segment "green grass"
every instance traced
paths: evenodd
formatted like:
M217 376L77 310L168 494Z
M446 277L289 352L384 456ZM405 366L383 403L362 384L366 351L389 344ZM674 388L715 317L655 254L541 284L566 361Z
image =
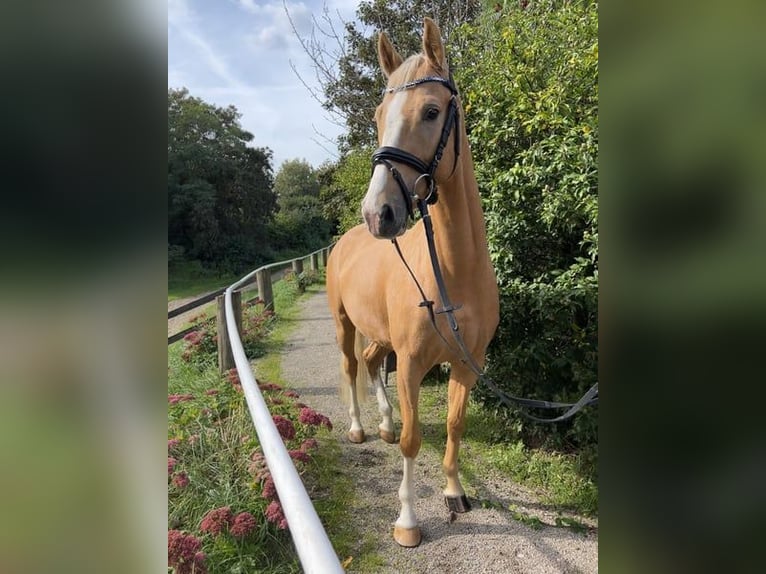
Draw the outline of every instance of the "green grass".
M234 513L245 510L256 516L262 514L265 502L260 495L260 484L254 483L247 469L250 453L259 445L244 399L225 377L220 376L215 365L201 371L181 359L183 342L168 347L168 394L192 394L195 399L169 407L169 438L182 438L181 446L168 455L179 458L178 468L188 474L191 485L182 491L169 484L168 527L195 534L203 540L210 574L237 572L258 572L277 574L298 572L300 567L288 533L262 522L257 532L243 543L227 535L212 537L199 532L200 521L208 510L229 505ZM349 505L355 494L355 485L342 471L340 460L340 446L327 430L321 429L315 434L322 447L312 452L312 460L304 465L302 477L335 549L348 569L360 572L377 572L385 562L375 551L377 541L372 535L360 540L358 532L350 528ZM295 284L281 281L273 285L277 320L266 344L267 354L256 361L255 370L259 382L270 382L289 388L291 383L283 378L279 351L298 324L300 294ZM270 407L275 414L287 414L288 404ZM309 285L307 294L315 293L322 287ZM188 437L197 434L196 442L191 447ZM213 396L205 394L210 388L218 392Z
M201 295L229 285L238 279L238 275L228 273L224 274L204 268L197 262L192 261L174 264L168 271L168 301Z
M168 453L178 460L175 471L186 472L190 484L183 489L169 483L168 527L193 534L203 540L209 574L221 574L238 571L265 571L275 574L299 572L299 566L287 533L268 524L262 517L268 502L260 494L260 486L247 471L250 453L258 449L258 441L243 397L228 380L218 374L216 365L201 371L181 359L182 343L169 346L168 363L169 367L168 394L190 394L195 398L169 407L168 426L169 438L181 439L182 443ZM199 526L207 511L229 505L234 514L246 511L260 519L256 531L245 540L239 541L228 535L213 536L200 533ZM217 391L213 396L205 394L211 390Z
M598 488L593 478L595 471L586 454L566 454L526 448L520 439L511 435L503 436L498 430L507 428L503 421L474 402L470 400L466 420L467 428L461 444L460 465L461 478L466 488L476 490L483 469L491 467L517 482L534 490L543 503L555 509L571 511L586 516L596 516L598 509ZM423 426L423 445L442 454L446 443L447 385L427 379L421 387L420 398L420 418ZM508 509L514 518L529 525L540 521L515 509ZM582 524L575 520L564 518L557 520L557 525L577 530ZM494 505L489 501L480 501L485 504Z

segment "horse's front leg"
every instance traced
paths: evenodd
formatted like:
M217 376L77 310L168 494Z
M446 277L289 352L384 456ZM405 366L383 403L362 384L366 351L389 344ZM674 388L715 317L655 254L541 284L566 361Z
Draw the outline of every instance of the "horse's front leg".
M468 400L470 391L475 384L477 377L462 365L458 364L452 366L448 390L447 442L443 464L447 484L443 492L449 510L460 513L468 512L471 508L458 476L458 456L460 443L465 427L465 420Z
M400 439L400 447L403 457L403 478L398 492L401 504L400 514L395 523L394 532L394 539L400 545L406 547L414 547L419 545L421 540L421 534L414 511L414 462L421 445L421 434L418 417L418 404L420 384L427 370L415 362L405 353L401 353L399 363L397 367L397 386L402 424Z

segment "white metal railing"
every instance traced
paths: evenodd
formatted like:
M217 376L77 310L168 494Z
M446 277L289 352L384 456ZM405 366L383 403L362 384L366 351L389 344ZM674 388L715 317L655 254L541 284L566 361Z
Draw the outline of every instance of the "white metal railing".
M257 272L265 268L259 268L228 287L225 292L225 305L227 330L236 367L250 413L267 463L273 479L302 567L307 574L331 574L344 572L342 567L308 495L291 458L275 425L255 379L244 351L236 323L232 302L232 292L251 279ZM264 267L276 266L281 263L276 263Z

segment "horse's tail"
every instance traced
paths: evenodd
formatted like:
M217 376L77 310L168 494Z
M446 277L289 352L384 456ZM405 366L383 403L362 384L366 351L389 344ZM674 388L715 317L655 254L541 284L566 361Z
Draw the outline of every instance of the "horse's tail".
M358 363L355 383L357 397L357 401L361 403L367 400L369 396L369 375L364 357L364 351L368 344L367 339L357 329L355 335L354 353ZM350 387L342 380L340 388L340 393L341 399L344 404L350 404Z

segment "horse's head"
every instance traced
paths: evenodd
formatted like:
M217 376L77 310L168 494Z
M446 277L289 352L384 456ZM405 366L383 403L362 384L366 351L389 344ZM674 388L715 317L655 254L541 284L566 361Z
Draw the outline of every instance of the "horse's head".
M371 233L378 238L390 239L402 234L407 229L407 217L412 213L414 200L426 198L433 189L432 185L450 177L456 165L458 149L457 110L456 90L450 78L439 28L431 19L425 17L423 39L423 52L403 61L383 32L378 37L378 56L382 71L388 80L388 86L375 115L377 126L379 148L373 156L373 171L367 193L362 202L362 214Z

